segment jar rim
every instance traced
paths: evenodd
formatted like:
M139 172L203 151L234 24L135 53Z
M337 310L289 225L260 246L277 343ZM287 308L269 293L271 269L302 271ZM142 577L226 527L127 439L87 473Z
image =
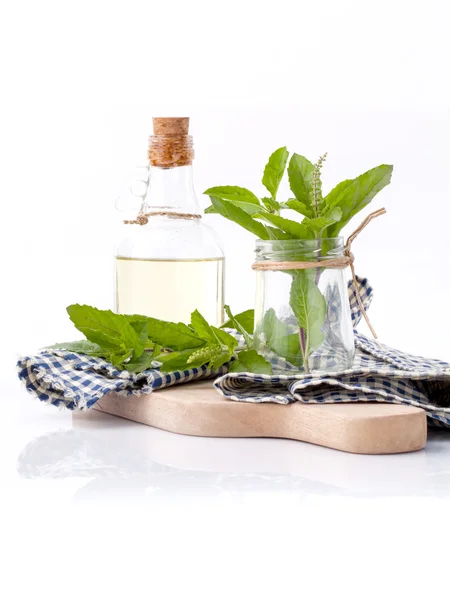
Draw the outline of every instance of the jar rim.
M259 248L265 246L269 247L277 244L279 248L280 246L287 249L290 248L300 247L311 248L316 248L318 242L323 243L330 243L334 242L334 246L339 246L344 245L344 236L336 236L338 237L327 238L311 239L307 240L299 239L277 240L268 240L256 239L256 247Z
M255 251L257 259L265 261L270 260L301 260L310 260L314 261L344 256L345 244L343 235L331 238L324 238L308 240L297 239L279 240L256 240L256 244Z

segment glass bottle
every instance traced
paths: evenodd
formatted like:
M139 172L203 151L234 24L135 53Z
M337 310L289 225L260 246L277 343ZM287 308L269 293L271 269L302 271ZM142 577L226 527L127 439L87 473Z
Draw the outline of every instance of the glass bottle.
M134 221L124 221L124 236L116 248L116 312L128 314L140 314L170 321L189 323L191 313L197 308L209 323L217 326L223 324L224 284L224 255L213 231L202 222L198 202L194 191L192 165L194 155L192 137L188 134L189 118L153 118L153 134L150 138L149 149L149 171L148 184L138 216Z
M315 372L340 371L350 368L354 357L354 339L345 269L315 267L299 270L289 269L289 262L313 262L320 265L320 261L344 257L344 238L338 238L315 240L258 240L256 245L256 290L254 343L256 349L272 363L275 372L301 371L306 373ZM265 271L264 262L270 269ZM282 264L284 270L277 270Z

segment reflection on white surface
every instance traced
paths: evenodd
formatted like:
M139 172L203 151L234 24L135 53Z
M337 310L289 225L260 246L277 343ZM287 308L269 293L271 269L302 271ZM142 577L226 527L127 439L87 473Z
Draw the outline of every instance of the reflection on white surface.
M308 494L362 496L450 496L450 435L446 432L432 432L426 449L415 453L385 456L368 456L349 454L291 440L202 438L177 435L93 411L82 415L74 415L72 429L52 433L35 438L25 446L18 459L18 472L22 478L89 478L89 482L77 492L76 497L111 495L156 496L172 497L179 493L183 495L215 495L225 493L236 495L261 491L268 492L288 492L302 497Z

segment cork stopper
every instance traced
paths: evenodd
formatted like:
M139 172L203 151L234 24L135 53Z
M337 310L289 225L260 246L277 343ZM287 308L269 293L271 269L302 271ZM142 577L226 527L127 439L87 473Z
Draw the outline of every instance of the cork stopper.
M153 118L153 132L155 136L168 135L183 136L187 136L189 132L189 117L172 117L170 118Z
M154 135L150 137L149 152L150 165L165 168L169 168L188 165L192 164L194 156L192 136L188 136L189 128L189 117L173 117L169 118L153 118L153 131Z

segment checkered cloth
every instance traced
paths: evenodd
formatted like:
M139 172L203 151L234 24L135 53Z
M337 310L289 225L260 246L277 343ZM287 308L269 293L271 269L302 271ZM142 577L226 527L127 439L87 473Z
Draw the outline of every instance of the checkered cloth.
M158 389L195 380L215 377L214 388L228 400L258 403L271 402L286 404L296 401L308 403L364 402L387 402L404 404L419 407L426 411L429 424L450 428L450 364L441 361L414 356L391 348L374 340L369 339L355 331L356 356L352 368L341 372L330 371L312 374L290 373L271 375L257 375L249 373L228 373L226 365L216 372L205 367L170 373L164 373L157 369L151 369L139 374L120 371L104 360L61 350L44 351L39 355L20 359L17 364L19 376L29 392L43 402L74 410L81 410L89 408L108 393L113 391L125 396L146 394ZM353 284L349 281L349 294L353 324L357 326L362 316L356 300L356 294ZM357 279L365 310L370 306L373 292L366 279ZM290 368L282 358L273 357L274 367ZM241 335L229 329L241 342Z

